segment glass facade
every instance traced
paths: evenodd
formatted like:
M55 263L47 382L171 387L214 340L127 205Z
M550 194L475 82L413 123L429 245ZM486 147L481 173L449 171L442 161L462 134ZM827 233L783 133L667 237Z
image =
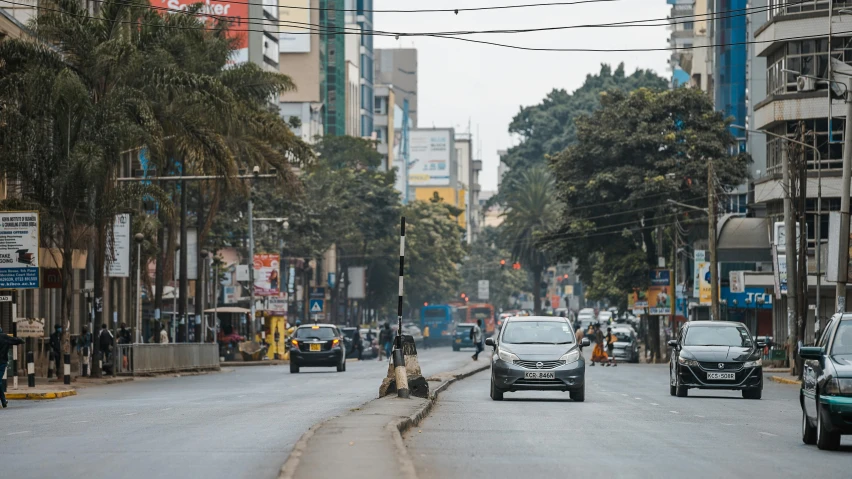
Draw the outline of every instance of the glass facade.
M374 127L373 116L374 94L373 36L369 34L361 34L360 72L361 78L361 116L360 135L367 138L372 135ZM371 32L373 28L373 0L357 0L358 22L362 32Z
M747 18L744 14L734 16L721 16L716 19L716 45L715 49L716 63L716 79L715 100L716 108L724 112L726 116L734 118L734 124L745 125L747 116L746 95L747 86L746 75L748 48L747 42L748 38ZM717 11L739 11L748 7L747 0L717 0ZM741 132L731 128L732 135L739 136Z
M346 92L345 35L334 33L345 31L344 0L320 0L320 23L322 30L320 37L321 87L321 99L324 105L323 115L325 134L332 136L344 135L346 131Z

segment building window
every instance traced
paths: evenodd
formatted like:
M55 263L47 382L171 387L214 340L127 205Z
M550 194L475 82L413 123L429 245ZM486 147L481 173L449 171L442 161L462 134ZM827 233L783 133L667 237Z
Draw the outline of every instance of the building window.
M799 74L821 78L826 78L828 67L827 38L788 42L777 49L767 57L767 73L766 78L768 95L794 93L798 91L797 82ZM852 37L836 37L832 40L831 57L852 65ZM815 89L824 90L828 88L827 82L816 80Z
M829 142L828 118L789 121L773 128L772 133L809 144L818 149L823 169L837 169L842 167L843 140L845 121L835 117L832 122L833 141ZM807 161L807 169L812 170L818 169L817 158L814 149L799 146L784 139L767 135L766 143L767 147L767 174L780 174L784 155L804 156Z
M387 115L387 109L388 97L383 97L375 96L374 99L374 114L379 115Z
M817 11L827 11L829 8L829 0L768 0L769 18L771 19L776 16L793 14L806 13ZM846 6L852 5L852 1L846 0L834 0L833 4L835 11Z

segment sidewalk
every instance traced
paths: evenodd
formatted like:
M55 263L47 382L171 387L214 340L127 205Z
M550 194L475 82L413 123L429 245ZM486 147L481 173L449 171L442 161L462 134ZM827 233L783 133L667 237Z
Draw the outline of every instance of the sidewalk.
M348 414L330 419L314 426L305 433L295 445L289 457L280 472L279 479L334 477L345 471L346 479L405 478L416 478L415 471L402 440L401 433L416 425L427 416L438 394L454 382L490 367L490 361L472 362L456 371L438 374L428 378L430 385L430 399L413 398L406 400L391 396L373 400L357 408L353 408Z

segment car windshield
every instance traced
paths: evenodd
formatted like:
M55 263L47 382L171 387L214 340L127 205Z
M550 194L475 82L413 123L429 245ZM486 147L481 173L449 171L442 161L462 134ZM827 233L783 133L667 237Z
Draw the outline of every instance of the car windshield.
M569 325L565 322L553 321L514 321L505 326L502 338L502 343L513 344L569 344L574 342L574 336Z
M335 330L330 327L308 327L306 328L300 328L296 331L295 336L298 339L330 340L336 338Z
M621 331L616 331L613 333L616 337L618 342L630 342L632 339L630 333Z
M684 341L684 345L689 346L717 346L740 347L752 347L752 341L747 329L741 326L735 326L725 326L703 327L699 326L689 328Z
M834 341L831 354L834 355L852 355L852 321L845 320L845 321L840 322Z

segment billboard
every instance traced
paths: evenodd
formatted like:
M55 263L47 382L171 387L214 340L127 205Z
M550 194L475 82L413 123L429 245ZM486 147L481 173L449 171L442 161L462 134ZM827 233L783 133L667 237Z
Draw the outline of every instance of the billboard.
M194 280L198 279L198 267L197 260L199 252L198 251L197 230L194 228L187 228L187 276L188 280ZM180 266L179 255L175 261L175 279L180 279Z
M279 269L280 263L278 254L254 254L254 294L260 296L278 296L280 292L280 282Z
M113 277L130 277L130 251L131 221L130 214L120 214L115 216L112 237L107 243L106 248L106 255L105 268L106 276Z
M1 212L0 217L0 262L0 289L24 289L39 288L39 217L37 212Z
M449 129L441 130L414 129L409 132L410 141L409 160L409 186L449 186L451 182L452 156L454 149L453 142L453 131Z
M309 28L310 22L310 0L278 0L279 42L279 53L306 53L310 52L311 42L311 36Z
M199 13L203 15L211 15L206 17L198 17L204 21L213 21L211 17L228 20L230 24L228 37L237 38L236 49L232 54L229 64L231 65L248 62L248 31L249 27L248 2L236 0L232 1L226 0L217 1L211 0L156 0L151 3L155 5L159 3L159 8L166 8L171 11L186 11L195 4L203 3Z
M650 285L647 295L648 307L649 315L672 315L671 276L671 270L656 269L651 271L650 276Z
M695 250L695 259L693 285L693 297L698 298L700 305L711 305L710 263L704 250Z

